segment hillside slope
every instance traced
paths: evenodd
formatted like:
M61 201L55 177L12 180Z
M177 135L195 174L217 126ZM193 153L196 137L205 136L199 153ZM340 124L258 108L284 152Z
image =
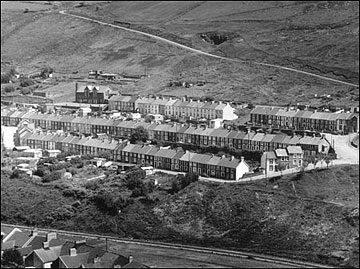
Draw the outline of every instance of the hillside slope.
M252 65L251 62L264 62L283 65L358 84L358 2L299 1L239 2L203 2L199 1L181 2L154 1L148 2L85 2L84 7L74 7L77 2L67 2L59 3L59 8L51 10L52 6L46 5L49 11L38 11L23 13L22 7L2 8L1 29L2 61L8 61L24 71L47 65L52 66L55 70L70 73L76 70L85 73L91 69L101 69L112 72L144 73L145 67L152 76L129 87L128 91L140 93L165 93L174 92L173 88L165 87L170 80L195 81L201 80L211 82L202 87L195 87L181 90L182 95L213 95L219 98L249 102L282 104L290 102L312 101L316 103L329 102L335 104L355 104L358 99L358 89L279 69ZM138 29L184 43L205 51L250 61L249 64L231 63L194 54L147 37L58 14L59 9L63 9L110 22L119 21ZM334 96L328 100L314 99L314 94L322 95L326 93Z
M1 178L1 221L6 222L79 231L100 233L113 235L171 242L250 251L328 264L358 267L358 239L359 217L358 212L359 190L359 167L355 165L343 165L324 170L307 173L302 177L285 177L275 182L260 181L249 184L213 184L201 182L193 183L179 192L172 195L161 189L155 189L151 194L144 197L131 198L118 217L111 215L96 205L96 192L106 187L110 193L114 193L118 197L128 197L131 192L119 180L108 180L104 183L94 181L90 184L80 185L62 180L39 186L24 178L9 178L9 173L2 171Z

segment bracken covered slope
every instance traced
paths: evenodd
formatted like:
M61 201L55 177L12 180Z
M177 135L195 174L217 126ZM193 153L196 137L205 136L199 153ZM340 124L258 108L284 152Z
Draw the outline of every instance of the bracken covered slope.
M278 69L250 64L254 62L263 62L277 64L302 70L357 84L359 71L358 14L358 2L344 1L335 2L323 1L277 1L255 2L246 1L226 2L203 1L173 2L160 1L142 2L123 1L85 2L83 7L75 7L77 2L58 3L58 9L52 9L54 5L27 4L28 9L35 12L23 13L24 7L20 5L8 5L2 3L1 33L2 59L26 70L47 65L54 67L58 71L71 73L76 70L85 74L91 69L101 69L112 72L144 73L145 67L152 76L139 82L134 86L128 87L123 91L149 93L175 93L174 89L165 87L169 80L204 81L211 82L202 87L183 89L177 93L185 95L213 95L219 98L250 102L282 104L290 102L314 101L318 103L323 101L314 99L314 94L331 94L333 99L326 101L335 104L355 104L358 100L358 88L326 81L304 75ZM116 21L133 28L158 35L215 54L246 60L250 63L231 63L195 54L143 36L69 17L57 13L61 9L110 22Z
M61 180L46 184L35 184L28 178L9 178L10 173L1 171L1 222L56 228L77 231L109 234L121 237L130 237L170 242L249 251L328 264L359 267L358 239L359 219L358 209L359 197L359 167L355 165L345 165L323 170L306 173L301 177L285 177L274 182L261 181L250 184L213 184L202 182L193 183L177 193L170 195L160 189L155 189L149 197L131 198L128 204L117 218L96 206L94 198L99 189L107 188L108 193L114 193L118 197L128 197L131 192L118 180L105 183L93 182L98 187L93 190L65 180Z

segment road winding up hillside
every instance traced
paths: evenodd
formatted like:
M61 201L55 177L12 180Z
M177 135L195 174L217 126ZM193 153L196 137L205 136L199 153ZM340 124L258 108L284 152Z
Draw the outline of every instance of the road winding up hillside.
M58 12L62 14L93 22L119 29L136 33L153 38L190 51L207 56L223 60L244 63L248 62L239 59L224 57L196 49L187 46L167 39L154 35L136 30L127 28L112 24L89 18L82 16L67 13L63 10ZM304 71L278 65L266 63L258 62L253 62L254 64L262 66L266 66L285 70L306 75L311 76L322 79L341 84L357 87L360 85L356 84L347 82L319 75Z

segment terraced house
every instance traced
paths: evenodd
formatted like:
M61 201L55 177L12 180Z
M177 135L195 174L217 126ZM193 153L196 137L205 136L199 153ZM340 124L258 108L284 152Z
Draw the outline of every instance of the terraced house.
M213 155L192 153L181 149L162 148L151 145L144 145L132 144L125 142L103 139L104 140L88 137L79 137L66 134L57 134L49 132L45 133L41 132L35 132L24 138L24 144L34 149L39 148L46 150L52 150L54 149L66 151L74 151L81 155L90 154L96 156L105 153L109 154L112 160L127 163L149 165L159 169L181 172L193 172L202 175L231 180L240 180L245 173L249 173L250 169L248 165L243 158L239 160L233 157L218 157Z
M184 98L180 99L170 98L154 97L114 96L109 99L109 105L111 110L139 112L143 114L159 114L174 117L180 117L200 119L202 118L209 119L217 119L232 120L237 118L234 108L228 103L223 103L222 101L216 102L203 102L199 100L195 101L191 99L188 100Z
M86 135L93 135L101 133L105 133L115 139L128 139L135 132L137 127L143 127L148 133L148 138L166 142L175 142L194 145L202 147L213 146L224 147L226 146L249 151L267 151L279 148L285 148L290 145L294 146L298 145L302 147L305 155L315 155L318 153L328 153L330 149L330 144L324 137L294 136L283 134L258 133L250 131L246 132L242 131L228 130L221 128L194 127L182 124L163 124L129 121L125 121L102 118L66 116L51 114L39 114L35 112L14 113L3 109L1 117L2 121L14 126L22 120L26 119L36 125L39 124L39 118L41 118L45 130L62 130L66 132L71 131Z
M332 113L328 112L321 112L305 110L298 110L280 107L262 106L258 106L250 112L251 116L251 121L254 125L266 127L300 130L306 130L322 132L326 132L342 134L346 134L358 131L358 127L359 115L354 113L350 113L336 112Z

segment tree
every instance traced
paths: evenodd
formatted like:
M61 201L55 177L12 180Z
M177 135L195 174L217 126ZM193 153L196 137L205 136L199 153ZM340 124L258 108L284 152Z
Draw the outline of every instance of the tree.
M13 170L13 171L10 177L11 178L19 178L20 176L20 171L17 169Z
M148 133L145 129L144 127L140 126L138 127L137 127L131 135L130 141L133 145L134 144L138 141L146 142L148 139Z
M282 171L286 169L287 167L285 163L281 161L279 161L277 165L277 170L281 172L281 177L282 175Z
M328 154L324 156L325 163L326 163L328 169L330 163L335 159L335 155L333 154Z
M18 266L22 266L23 264L23 259L19 251L15 249L6 249L3 254L2 257L2 262L4 265L11 266L9 265Z

